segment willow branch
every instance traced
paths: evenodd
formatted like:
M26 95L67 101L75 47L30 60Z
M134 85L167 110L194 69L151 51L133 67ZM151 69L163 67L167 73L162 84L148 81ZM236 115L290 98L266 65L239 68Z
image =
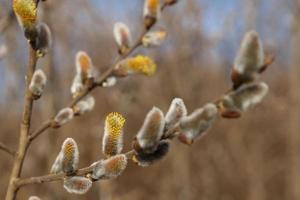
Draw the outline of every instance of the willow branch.
M7 153L12 156L16 155L15 154L15 151L11 149L11 148L4 144L0 142L0 150L1 150Z
M63 178L68 177L67 174L63 173L58 173L60 174L50 174L42 176L26 178L22 179L17 179L16 182L17 187L21 187L25 185L34 184L39 184L49 182L59 181L65 179ZM77 172L71 176L84 176L93 172L94 167L93 166L89 166L80 169L76 171ZM160 139L163 140L172 140L176 135L178 127L178 123L177 125L172 128L173 129L166 130L164 131L165 135L169 134L169 136L165 138ZM136 152L132 149L125 153L125 154L128 159L132 159L135 153Z
M113 71L116 65L121 61L126 58L133 53L136 49L142 45L142 41L144 36L149 32L152 27L149 29L144 29L140 35L140 36L133 46L126 52L123 54L119 54L119 55L114 61L112 65L97 79L94 83L87 87L69 103L67 107L73 108L77 103L93 91L96 87L101 87L104 82L113 74ZM43 133L50 128L51 128L51 124L53 123L53 117L52 117L45 122L30 135L29 139L30 143ZM162 11L166 8L167 4L163 4L161 8Z

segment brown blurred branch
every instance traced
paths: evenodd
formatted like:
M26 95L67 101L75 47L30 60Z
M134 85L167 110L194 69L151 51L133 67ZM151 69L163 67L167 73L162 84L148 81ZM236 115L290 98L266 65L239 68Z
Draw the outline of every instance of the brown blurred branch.
M12 200L16 198L16 193L17 195L18 188L15 183L16 179L20 177L24 160L26 155L27 150L29 146L29 141L28 139L31 122L32 111L33 107L33 100L29 87L33 74L35 70L37 61L38 60L35 49L34 51L30 45L29 47L29 61L26 78L26 79L25 102L23 110L22 121L21 123L20 134L18 150L17 149L16 155L13 166L8 187L6 196L6 200Z
M4 144L0 142L0 150L1 150L7 153L12 156L16 155L15 154L15 150L14 152L11 148Z

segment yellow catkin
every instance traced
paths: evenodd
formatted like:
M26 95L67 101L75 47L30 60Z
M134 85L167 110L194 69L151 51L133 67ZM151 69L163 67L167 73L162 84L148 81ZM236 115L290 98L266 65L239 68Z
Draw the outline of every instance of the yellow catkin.
M37 7L36 0L14 0L13 3L13 8L15 12L20 18L24 26L30 26L34 24L35 24L37 17Z
M149 12L152 13L156 13L158 8L160 4L160 0L147 0Z
M68 166L68 165L72 164L74 157L75 151L75 147L73 143L70 142L65 145L63 150L64 154L64 161L63 159L64 166Z
M146 56L139 55L133 58L128 60L127 66L129 71L132 71L137 73L141 73L146 75L149 76L153 75L156 71L157 66L156 65L152 59Z
M123 131L122 130L124 126L126 120L125 119L121 114L114 112L109 114L106 118L106 122L105 133L103 141L103 151L105 155L109 157L118 154L122 149L122 144L123 146L122 139L122 135Z

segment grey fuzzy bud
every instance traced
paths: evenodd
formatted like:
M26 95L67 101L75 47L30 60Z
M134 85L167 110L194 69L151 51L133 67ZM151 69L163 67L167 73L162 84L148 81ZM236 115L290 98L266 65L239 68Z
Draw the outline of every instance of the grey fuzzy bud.
M36 47L37 55L40 57L42 57L47 54L52 44L52 37L50 29L47 24L43 23L42 23L37 26L37 28L38 34L36 40Z
M33 95L35 99L36 99L40 98L44 90L45 84L46 86L47 78L44 72L40 69L39 69L34 72L31 82L29 86L29 89Z
M148 113L141 128L138 133L136 138L140 148L147 152L147 151L151 152L155 151L157 145L161 138L162 137L165 124L164 116L162 112L159 108L155 107L154 108L148 112Z
M207 104L202 108L195 110L192 114L188 116L183 118L180 122L180 128L181 132L179 136L179 139L183 142L188 144L192 144L194 140L200 137L201 136L209 129L216 118L218 113L217 107L213 104L209 103L210 104Z
M55 117L54 120L54 127L58 127L63 125L67 123L73 119L74 115L74 113L72 109L70 108L66 108L62 109Z
M92 185L92 181L87 178L78 176L73 176L75 177L67 178L64 181L64 187L69 193L78 194L84 194L90 189Z
M177 124L181 119L187 115L187 110L183 100L179 98L174 98L166 115L165 114L165 119L166 127L167 129Z

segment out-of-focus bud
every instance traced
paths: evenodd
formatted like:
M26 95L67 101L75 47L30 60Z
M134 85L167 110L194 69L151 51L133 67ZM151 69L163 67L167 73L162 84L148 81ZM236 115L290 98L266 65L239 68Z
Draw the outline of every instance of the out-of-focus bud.
M141 128L138 133L134 142L133 146L136 151L139 152L141 151L147 153L151 153L155 151L160 140L162 138L163 132L165 126L165 122L163 113L159 108L155 107L154 108L148 112L148 113Z
M80 74L76 74L73 80L73 82L71 86L71 92L73 96L74 99L79 93L83 91L84 87L84 86L82 82Z
M215 120L217 116L218 112L217 108L214 104L210 103L208 104L207 104L202 108L195 110L192 114L188 116L183 118L180 122L180 129L181 131L178 138L180 141L186 144L191 145L195 140L196 139L204 135L205 132L210 128L212 124Z
M164 0L164 2L168 5L172 5L177 3L179 1L177 0Z
M55 116L54 121L52 125L53 128L57 128L67 123L73 119L74 115L74 113L72 109L70 108L65 108L63 109Z
M126 155L122 154L118 154L120 155L116 155L105 160L101 160L93 164L94 167L93 172L91 176L91 178L95 180L104 179L113 179L121 175L124 170L126 169L127 165L127 159Z
M129 48L131 47L132 39L131 35L130 30L126 24L122 23L119 22L114 25L114 34L115 40L119 48L120 55L128 51Z
M76 105L73 110L74 111L74 115L82 115L88 112L92 111L95 105L95 98L92 96L87 97L86 99L79 101Z
M64 187L69 193L78 194L84 194L90 189L92 185L92 181L87 178L78 176L73 176L75 177L67 178L64 181Z
M165 141L160 141L158 145L156 150L155 151L151 153L137 152L133 157L133 161L139 165L140 166L146 167L152 164L157 161L158 161L164 157L165 157L169 150L169 143Z
M52 37L50 29L47 24L43 23L42 23L37 26L38 37L37 35L36 41L35 44L37 46L33 48L36 50L37 54L38 57L42 57L46 55L48 52L52 44Z
M7 54L7 50L8 52L7 47L7 46L3 44L0 46L0 60L6 56Z
M148 33L143 37L142 42L145 47L153 47L160 46L165 40L167 36L167 32L165 31L153 31Z
M102 87L106 87L106 88L115 86L117 82L117 78L113 76L110 77L106 79L107 80L102 83Z
M60 152L56 158L56 159L51 168L50 173L52 173L56 174L62 172L62 167L63 153L61 150Z
M35 196L31 196L31 198L30 196L28 200L41 200L39 197Z
M79 51L76 55L76 69L77 75L80 75L81 80L83 84L87 84L87 81L95 78L95 70L93 66L92 60L91 59L87 53L83 51Z
M144 7L144 24L147 29L149 29L156 23L160 16L161 12L160 4L160 0L145 0Z
M262 43L258 34L256 31L251 31L247 32L242 41L240 49L235 59L234 67L233 68L231 78L233 82L234 86L235 89L239 87L241 85L245 83L253 81L255 77L259 72L264 63L264 52Z
M126 120L125 119L121 114L117 113L110 113L106 118L104 131L102 151L108 157L121 153L121 152L123 148L123 128Z
M63 155L62 160L62 171L66 173L66 174L70 174L74 173L77 169L79 160L79 152L77 144L72 138L67 138L63 143L61 151Z
M44 72L40 69L39 69L34 72L31 82L29 86L29 90L30 90L32 94L34 99L36 99L40 98L44 90L45 84L46 86L47 78Z
M118 77L124 77L130 74L141 74L149 76L153 75L156 71L157 66L156 65L152 59L146 56L138 55L138 56L131 58L126 59L122 61L118 64L117 65L114 71L114 75Z
M29 41L33 41L36 39L37 35L37 31L35 25L36 25L37 17L37 4L36 0L13 0L13 8L16 15L19 23L23 30L24 30L25 36Z
M166 126L165 124L166 129L168 129L177 124L181 119L187 115L187 110L183 100L179 98L174 98L172 102L166 115L165 116L165 120Z
M221 101L219 103L219 109L221 113L222 116L226 118L234 118L234 115L231 113L237 112L241 113L242 111L246 111L250 108L253 107L261 102L266 95L269 89L268 88L267 84L266 84L262 82L260 83L253 83L245 84L240 87L236 90L231 92L223 97Z

